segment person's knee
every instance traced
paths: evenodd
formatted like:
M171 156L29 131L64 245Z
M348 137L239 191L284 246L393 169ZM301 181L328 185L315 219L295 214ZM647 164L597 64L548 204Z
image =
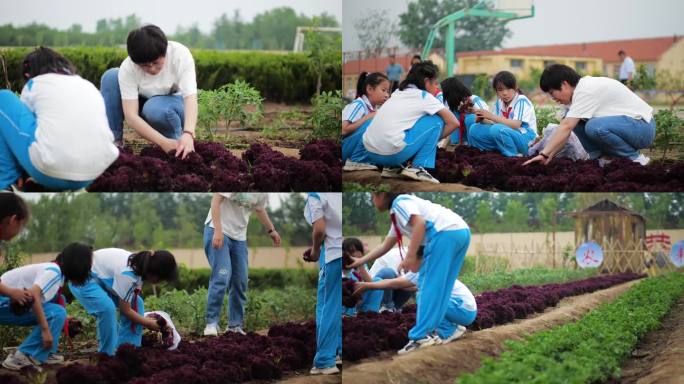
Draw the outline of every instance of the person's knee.
M602 136L607 134L606 125L602 119L598 118L594 118L587 121L585 125L585 134L590 138L594 140L600 140Z
M46 314L46 317L50 320L59 322L63 323L66 319L67 315L66 309L60 305L56 304L52 305L51 305L50 311Z
M382 279L387 279L394 278L397 276L396 272L391 268L387 267L379 270L375 275L375 277L378 277Z
M119 68L110 68L104 72L101 78L101 88L103 87L118 86L118 76Z

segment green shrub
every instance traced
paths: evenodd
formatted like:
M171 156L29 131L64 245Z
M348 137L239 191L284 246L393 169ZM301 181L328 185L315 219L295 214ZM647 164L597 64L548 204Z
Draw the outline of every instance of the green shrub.
M332 92L323 92L319 95L314 96L311 101L314 108L310 119L310 123L313 128L313 137L318 138L327 138L338 139L340 135L340 125L342 109L344 108L344 102L340 90Z
M285 54L255 51L245 52L205 50L192 50L196 66L198 89L211 90L239 80L246 81L256 88L266 100L276 102L308 102L316 92L318 75L311 67L306 53L289 53ZM109 68L118 67L127 56L126 50L119 48L91 47L67 47L56 49L73 62L78 69L81 76L99 87L101 75ZM0 54L6 60L11 88L16 91L21 90L24 83L21 71L21 65L24 58L33 48L0 48ZM321 83L323 92L341 89L341 57L329 57L331 61L321 74ZM0 74L0 78L4 78L4 74Z
M657 112L654 116L656 123L656 133L653 145L656 148L662 150L662 160L666 157L668 150L676 147L681 144L682 136L680 131L684 125L684 120L678 117L679 111L664 109Z
M259 91L246 82L237 79L234 83L224 85L215 90L198 90L198 105L199 109L197 125L199 129L198 138L203 139L214 139L215 135L214 129L219 121L222 120L226 122L228 129L232 121L239 121L241 126L255 126L263 116L263 111L262 98Z

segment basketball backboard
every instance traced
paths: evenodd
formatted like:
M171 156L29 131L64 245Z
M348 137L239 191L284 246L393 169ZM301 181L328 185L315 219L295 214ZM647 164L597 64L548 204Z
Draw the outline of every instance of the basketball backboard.
M494 10L515 14L519 18L523 18L530 17L534 15L534 7L533 0L494 0L490 2L493 3Z

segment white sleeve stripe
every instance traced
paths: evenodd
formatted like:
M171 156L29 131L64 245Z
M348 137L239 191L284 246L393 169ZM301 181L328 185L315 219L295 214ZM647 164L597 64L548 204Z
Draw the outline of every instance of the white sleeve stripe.
M61 281L61 276L58 275L48 282L42 290L42 292L43 294L49 291L57 282Z
M357 114L362 107L361 105L357 105L350 115L348 121L350 121L354 122Z

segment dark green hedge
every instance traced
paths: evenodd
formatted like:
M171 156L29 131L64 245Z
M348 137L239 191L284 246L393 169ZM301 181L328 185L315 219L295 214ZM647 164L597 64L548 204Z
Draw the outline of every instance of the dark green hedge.
M308 102L315 92L316 86L316 77L310 66L306 53L274 53L255 51L236 52L232 51L192 50L196 65L198 88L207 90L216 88L239 79L246 81L258 89L266 100L277 102ZM56 49L75 64L81 76L99 86L100 78L106 69L119 66L127 55L125 49L100 47L67 47ZM33 48L0 48L0 54L5 60L9 74L8 78L13 90L19 92L24 84L21 71L21 64L25 56ZM339 59L334 62L322 77L322 91L341 90L341 53ZM5 75L0 67L0 80L4 87L4 79Z

